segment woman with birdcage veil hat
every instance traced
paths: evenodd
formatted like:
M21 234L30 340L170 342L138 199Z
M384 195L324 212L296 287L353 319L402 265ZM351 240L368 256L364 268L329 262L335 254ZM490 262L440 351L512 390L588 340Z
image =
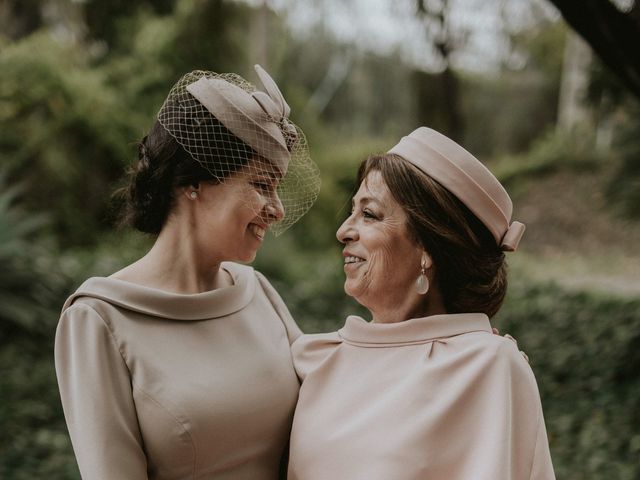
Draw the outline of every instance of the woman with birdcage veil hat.
M289 120L290 109L274 81L260 66L255 67L265 91L258 90L238 75L198 71L187 73L174 85L159 112L155 124L139 145L139 161L130 173L129 185L124 191L124 221L139 230L158 236L146 256L108 277L93 277L84 282L64 305L56 335L55 361L63 408L81 474L86 479L278 478L298 391L298 382L291 362L290 345L301 333L279 296L263 275L238 262L251 262L269 229L279 234L308 211L319 191L318 169L310 159L303 132Z

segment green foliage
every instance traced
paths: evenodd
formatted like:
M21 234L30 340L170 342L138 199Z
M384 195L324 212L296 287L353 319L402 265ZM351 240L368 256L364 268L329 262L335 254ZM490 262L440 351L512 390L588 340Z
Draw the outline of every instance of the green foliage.
M20 178L25 184L25 205L34 211L51 211L51 225L57 233L75 244L92 239L103 223L107 214L106 201L110 196L111 183L121 175L123 161L128 155L129 131L133 128L128 122L132 119L118 102L117 92L107 87L100 73L88 68L83 52L77 48L52 41L46 33L32 35L3 49L0 53L0 120L0 163L7 168L10 179Z
M174 6L174 12L170 15L158 15L144 8L138 8L135 15L120 19L117 46L101 60L100 67L111 84L121 95L122 106L129 111L142 111L145 115L138 126L142 130L149 128L152 117L160 107L171 85L186 72L198 69L245 74L248 69L245 41L249 12L248 7L239 4L217 0L209 2L193 0L178 0Z
M535 285L522 281L511 286L506 303L497 318L497 327L517 338L520 346L528 355L540 388L556 475L563 479L608 479L631 480L640 478L640 465L637 460L640 456L640 379L637 374L640 364L640 300L610 297L591 293L570 293L555 285Z
M4 431L0 441L0 478L20 480L35 478L78 478L73 475L75 467L58 396L52 357L53 332L62 298L67 294L71 280L60 271L52 241L41 234L46 219L41 215L33 215L16 205L16 199L21 193L21 187L7 188L4 175L0 175L0 263L3 267L0 271L0 422Z
M486 156L525 153L543 132L554 126L557 106L556 102L557 91L552 91L558 85L548 85L546 77L528 70L505 71L493 76L466 74L461 77L461 109L466 122L464 144L468 150L481 157Z
M53 39L45 30L7 45L0 53L0 131L0 163L8 167L10 178L23 180L28 194L26 204L31 210L51 212L51 228L73 246L93 244L108 229L111 218L109 199L115 183L122 175L123 167L134 158L134 145L149 127L170 86L185 72L197 68L219 71L241 71L240 66L246 67L243 43L249 14L249 7L231 2L182 0L176 3L174 15L161 16L141 7L136 9L136 15L114 21L120 30L116 47L98 60L82 45ZM103 2L90 2L86 8L98 8Z
M461 97L462 109L466 124L464 144L470 151L478 155L500 155L526 152L542 133L555 126L566 29L564 22L554 21L540 24L512 36L512 60L505 65L501 71L494 74L475 74L467 73L461 76Z
M537 24L526 30L517 33L512 36L512 49L524 57L526 63L524 68L537 73L544 78L548 85L558 87L563 59L565 42L568 29L566 23L556 20L549 20Z
M4 173L0 172L0 263L3 267L0 271L0 323L3 337L18 331L38 335L51 326L50 317L51 307L59 302L60 288L64 283L64 277L58 274L55 269L50 268L54 262L49 255L50 251L46 247L51 241L43 240L36 246L31 242L46 223L46 218L42 215L33 215L15 205L15 198L21 194L21 186L7 187Z
M614 160L618 160L616 173L612 176L608 191L608 197L622 215L632 219L640 219L640 151L640 102L622 84L618 78L597 59L591 66L589 86L586 101L597 114L598 130L613 130L613 142L611 156Z
M508 190L512 196L516 196L530 182L534 182L542 176L549 175L564 170L573 170L577 171L594 170L601 168L606 161L605 155L595 148L595 139L586 132L577 129L571 133L564 133L554 130L550 130L536 140L526 154L505 156L494 160L491 164L491 170Z
M42 26L44 13L42 7L43 0L4 0L2 3L2 13L0 16L0 47L2 47L2 37L6 35L8 38L15 39L28 35Z
M127 0L85 0L84 16L88 33L91 39L105 42L107 48L111 48L121 40L122 33L120 29L127 19L142 9L150 10L159 14L169 14L173 6L173 0L138 0L134 2Z
M415 127L415 100L412 96L413 92L409 85L412 69L404 63L399 53L395 52L384 56L356 50L352 45L346 45L333 38L322 26L311 30L304 39L290 39L286 50L281 54L282 58L277 77L283 80L284 92L288 100L293 93L292 111L297 119L318 116L320 120L342 136L367 136L373 134L398 138ZM299 104L294 100L302 96Z
M30 480L35 478L67 480L80 478L68 436L59 398L53 363L53 334L48 332L43 336L37 336L38 340L27 335L15 336L10 343L5 341L0 342L0 390L2 397L0 404L0 423L3 427L3 434L0 443L0 477L9 480Z
M0 318L0 477L10 479L79 479L64 423L55 380L52 355L55 326L63 299L87 276L109 274L143 255L152 239L129 232L111 231L109 197L125 166L135 158L135 144L148 129L171 84L185 72L196 68L237 72L252 79L250 56L261 38L252 38L257 10L247 3L216 0L170 0L134 2L87 0L70 7L85 12L87 40L68 44L43 29L28 36L0 37L0 165ZM367 313L343 292L344 273L335 232L347 213L358 163L370 153L385 151L415 126L415 93L410 82L412 70L396 52L387 56L355 52L320 29L304 39L293 38L280 17L269 15L269 66L293 109L292 118L304 128L324 183L317 203L305 217L287 233L266 243L254 265L271 279L305 332L339 329L348 313ZM557 287L526 284L515 283L497 322L503 331L514 334L530 356L540 385L558 478L638 478L640 390L634 372L639 368L639 302L583 293L570 294ZM467 133L464 144L474 153L503 156L491 167L513 192L522 191L529 182L562 169L598 168L610 160L595 148L592 132L576 132L570 136L552 133L558 90L564 27L558 22L514 37L514 50L527 60L519 69L503 71L500 75L461 75L461 104ZM612 185L612 198L621 198L630 211L638 212L637 183L638 123L631 122L610 156L622 158L623 169ZM348 74L339 82L322 111L309 100L321 85L337 56L348 64Z
M627 120L619 129L615 147L620 157L620 163L617 171L611 181L608 191L608 196L623 214L629 218L640 219L640 105L635 101L629 109Z

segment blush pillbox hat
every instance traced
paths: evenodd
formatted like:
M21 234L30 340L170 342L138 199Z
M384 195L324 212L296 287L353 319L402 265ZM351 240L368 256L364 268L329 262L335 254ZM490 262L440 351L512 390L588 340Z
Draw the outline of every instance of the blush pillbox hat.
M504 251L516 251L525 229L525 225L516 221L511 222L513 207L512 202L507 192L496 178L484 165L465 149L449 138L430 128L420 127L404 138L387 153L398 155L414 165L454 195L484 224L494 237L498 246Z

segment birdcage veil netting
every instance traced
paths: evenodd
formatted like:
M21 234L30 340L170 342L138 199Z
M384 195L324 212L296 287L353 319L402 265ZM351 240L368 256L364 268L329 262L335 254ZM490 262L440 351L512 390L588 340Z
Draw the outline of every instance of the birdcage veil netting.
M232 73L219 73L197 70L184 75L172 88L158 114L159 122L195 160L207 170L217 182L223 183L238 174L261 177L265 176L277 179L277 194L284 209L284 217L269 227L276 236L283 232L303 216L315 201L319 193L320 179L319 170L310 157L306 138L302 130L288 119L290 109L275 83L264 70L256 66L259 77L265 87L265 92L259 90L239 75Z

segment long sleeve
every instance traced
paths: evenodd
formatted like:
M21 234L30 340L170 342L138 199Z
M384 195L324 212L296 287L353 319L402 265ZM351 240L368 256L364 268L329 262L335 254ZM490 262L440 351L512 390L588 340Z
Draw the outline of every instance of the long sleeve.
M540 415L538 426L538 430L536 438L536 443L531 471L530 480L546 480L555 478L552 464L550 451L546 432L546 428L543 416Z
M512 421L512 438L520 438L520 442L514 444L515 456L519 447L528 443L530 438L524 438L527 433L526 428L523 424L529 423L521 421L523 416L530 415L536 418L535 430L531 432L531 436L535 437L531 461L530 480L554 480L555 478L545 425L543 411L539 392L535 378L526 358L519 358L514 354L517 358L512 358L512 370L514 390L511 396L512 401L521 403L518 405L513 405L512 410L514 417Z
M120 479L135 480L147 479L147 464L144 452L134 404L129 371L109 329L99 314L88 305L77 303L63 312L56 332L55 349L55 364L63 408L80 471L84 480Z
M472 477L479 480L555 480L547 437L541 401L536 379L526 356L518 350L517 344L513 338L504 339L497 336L491 336L480 360L468 364L468 371L473 373L474 382L467 381L468 389L466 393L468 400L465 404L474 415L464 421L465 436L474 439L468 444L464 456L466 460L465 468L459 472L457 476L451 475L447 478L465 479Z
M516 480L520 478L532 480L555 480L541 402L536 380L527 360L517 350L517 346L508 342L504 342L493 364L495 376L488 376L492 381L486 390L488 397L502 390L502 415L500 421L495 421L496 433L502 436L502 442L496 441L487 458L488 464L493 463L496 468L486 478L508 478ZM499 465L510 466L500 475L496 475L500 470ZM503 384L499 380L500 375L505 379ZM500 412L495 412L494 418ZM487 473L492 471L488 468Z

